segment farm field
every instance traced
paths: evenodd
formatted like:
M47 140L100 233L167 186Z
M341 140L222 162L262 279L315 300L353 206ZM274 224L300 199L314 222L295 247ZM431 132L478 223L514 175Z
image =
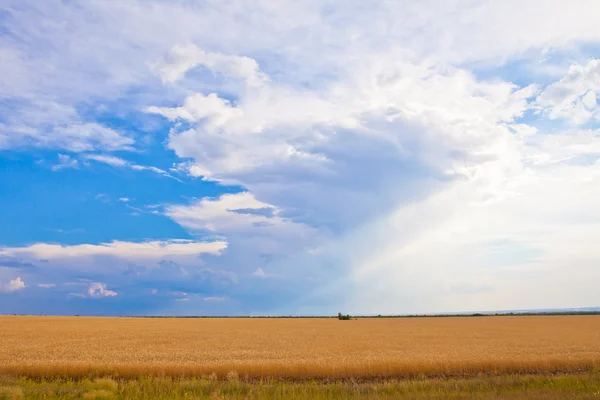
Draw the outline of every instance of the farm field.
M600 365L600 316L550 316L363 319L344 321L317 318L293 319L212 318L208 319L55 317L34 317L2 316L0 320L0 374L32 378L51 377L91 378L105 376L122 379L149 376L238 378L248 381L267 379L294 381L329 380L355 380L359 382L386 379L542 373L573 372L593 373Z

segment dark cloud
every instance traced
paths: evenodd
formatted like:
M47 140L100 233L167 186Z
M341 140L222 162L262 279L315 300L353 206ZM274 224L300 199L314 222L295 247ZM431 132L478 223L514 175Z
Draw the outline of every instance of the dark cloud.
M0 256L0 267L17 268L33 268L37 267L33 264L29 262L23 261L19 259L13 258L12 257Z

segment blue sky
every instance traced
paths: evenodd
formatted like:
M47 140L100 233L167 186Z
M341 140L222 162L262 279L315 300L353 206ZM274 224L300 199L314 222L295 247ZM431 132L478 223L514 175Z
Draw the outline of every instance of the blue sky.
M271 1L23 1L3 0L0 9L0 313L126 315L318 315L338 312L384 314L600 306L600 255L596 245L600 230L600 112L597 95L600 90L600 6L594 1L472 2L399 2Z

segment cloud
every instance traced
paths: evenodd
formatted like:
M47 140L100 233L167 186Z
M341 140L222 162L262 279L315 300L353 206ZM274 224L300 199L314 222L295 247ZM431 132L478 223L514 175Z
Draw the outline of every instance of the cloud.
M85 156L86 159L95 161L103 163L111 166L117 168L129 168L133 170L140 171L150 171L170 178L178 180L172 176L167 172L163 170L153 166L147 166L135 164L121 158L113 156L92 154L89 154Z
M96 123L72 124L62 127L56 127L53 129L52 136L57 137L62 137L61 142L57 142L56 146L60 147L76 152L95 150L129 150L134 141L127 137L125 137L113 130L102 126Z
M129 165L129 162L123 159L114 156L100 155L88 154L90 155L86 155L86 159L91 160L97 161L115 167L124 167Z
M328 234L306 224L289 219L280 215L280 210L269 204L259 201L250 192L242 192L234 194L225 194L217 198L204 198L186 205L166 205L164 213L184 228L195 234L205 234L209 233L226 239L228 243L228 252L218 260L213 260L213 265L221 265L225 268L234 268L237 273L250 274L251 263L263 263L264 255L285 255L290 256L298 251L302 251L318 242L325 240Z
M18 277L12 280L11 280L7 283L0 283L0 293L11 293L23 290L26 286L24 281L20 278L22 277Z
M191 205L171 205L166 207L165 214L176 221L181 225L191 230L205 230L215 232L220 232L232 230L251 230L258 225L263 224L270 226L288 224L286 220L277 216L278 210L268 204L258 201L251 193L243 192L235 194L226 194L217 199L204 198ZM262 210L269 210L269 215L261 215Z
M254 276L260 278L265 278L273 276L274 275L266 273L263 269L259 267L251 274Z
M556 82L548 86L537 98L537 103L550 119L564 118L576 125L580 125L585 123L594 118L600 121L600 112L597 103L597 95L600 91L600 60L596 59L592 59L585 65L574 64L569 69L566 75Z
M130 202L130 199L126 197L120 197L122 198L118 198L118 201L126 203Z
M182 78L187 71L199 65L203 66L213 71L235 79L241 79L245 80L250 84L259 84L267 78L259 71L258 65L254 59L242 56L234 56L225 54L206 52L197 46L191 44L189 45L175 46L162 60L153 65L153 69L161 78L165 82L174 82Z
M131 150L134 140L128 136L96 122L83 120L74 107L50 100L37 100L24 99L23 103L17 101L0 113L3 120L0 124L0 149L35 147L66 150L72 152L79 152L99 150L109 151L120 150ZM59 162L63 163L59 156Z
M18 258L11 257L5 256L0 255L0 267L9 268L34 268L35 266L33 263L24 261Z
M521 168L509 142L516 142L507 126L528 109L527 99L536 94L535 86L520 88L505 82L490 83L477 81L473 76L458 69L437 70L424 66L405 64L391 70L374 63L367 76L358 68L344 85L333 84L312 92L270 82L258 89L239 92L238 107L245 111L239 118L224 121L217 131L200 119L195 128L171 132L169 146L182 158L192 158L193 163L178 166L192 175L201 175L217 181L242 185L256 198L267 204L276 204L284 215L296 214L297 219L304 222L312 214L333 229L358 223L377 211L395 204L401 195L398 182L416 192L426 192L441 181L476 167L479 159L505 158L503 168ZM376 62L393 65L397 61L391 55Z
M94 298L111 297L116 296L119 294L118 293L112 290L110 290L106 289L106 284L102 283L96 283L98 282L90 284L90 285L88 289L88 293L90 297Z
M37 145L49 145L53 142L70 149L110 146L121 148L133 145L124 134L102 136L96 143L83 135L64 135L59 127L55 133L31 133L44 124L23 125L30 114L36 116L46 113L51 126L61 117L61 126L85 126L94 117L77 113L78 106L96 102L105 104L116 98L123 99L134 107L144 100L165 98L169 88L153 86L153 71L166 82L179 83L199 65L228 79L262 83L264 79L256 59L260 56L269 62L265 69L273 76L292 83L313 82L318 85L329 75L348 76L347 68L387 53L395 53L407 62L426 60L431 63L461 65L471 61L500 63L511 57L522 55L533 49L551 49L575 42L586 43L600 40L595 24L599 16L594 1L582 1L575 4L532 2L524 6L515 1L485 4L458 3L432 7L430 1L415 5L378 3L366 10L358 1L343 7L331 7L320 2L287 3L278 5L235 2L223 10L209 3L203 4L153 2L149 7L147 2L131 0L118 5L94 2L78 7L52 0L41 5L13 0L6 4L7 13L3 21L8 35L28 40L6 40L0 49L4 63L0 72L4 78L0 90L4 97L19 105L18 120L10 124L11 130L1 136L0 143L27 145L32 138ZM373 29L373 21L394 21L392 29ZM59 23L43 23L68 21L73 30L64 30ZM55 106L32 104L32 98ZM563 18L566 13L578 16L571 19ZM541 15L538 8L543 4L545 12ZM528 23L536 15L536 24ZM304 32L314 32L309 38ZM70 44L59 47L57 43Z
M175 120L182 119L191 122L196 122L200 120L206 120L207 124L214 127L220 126L229 120L243 115L243 111L237 108L231 106L229 101L219 98L214 92L206 96L199 93L187 97L182 107L171 108L161 107L150 107L146 109L146 112L162 115L170 120Z
M194 162L186 162L175 163L170 170L176 172L183 173L194 178L198 177L202 177L203 180L210 180L210 171L206 170L199 166L192 163Z
M43 288L52 288L56 287L56 284L51 283L47 284L41 283L42 284L37 284L38 287Z
M39 283L57 280L65 283L57 286L48 293L53 296L86 297L108 296L117 291L119 299L126 294L127 299L136 298L138 303L155 309L167 306L182 296L169 296L170 292L186 292L208 296L214 294L218 296L238 284L238 274L214 264L213 260L220 258L228 246L224 241L212 242L199 242L184 240L161 241L136 243L128 242L113 242L104 244L64 246L51 244L46 244L0 249L1 254L19 254L20 259L27 260L39 258L42 254L49 260L31 273ZM117 300L119 310L125 310L128 300ZM162 298L161 302L152 301L146 298L152 294ZM63 311L79 306L65 302ZM113 314L117 311L107 309L101 313ZM40 292L32 292L31 297L41 296ZM82 307L91 309L96 306L82 304ZM0 268L0 281L5 271ZM139 312L133 306L131 313ZM61 300L57 299L56 304L61 306ZM44 287L50 288L49 284L40 284ZM87 313L82 309L76 313ZM161 314L158 310L150 313ZM94 294L86 293L91 289ZM119 285L114 287L116 281Z
M94 260L100 257L111 257L123 260L135 261L137 260L144 261L159 260L165 258L177 260L187 260L194 259L203 254L219 255L227 246L226 241L198 242L186 240L172 240L170 241L158 241L136 242L114 241L109 243L95 244L66 245L39 243L24 247L5 247L0 249L0 256L19 257L37 259L42 258L53 262L60 260L77 259L81 262Z
M104 150L108 151L119 150L128 150L132 149L133 140L129 138L125 137L111 129L99 125L95 123L73 124L53 128L51 132L45 133L39 128L34 126L12 125L0 123L0 149L21 148L30 146L60 149L75 152L80 152L98 150Z
M58 154L58 164L52 166L52 171L58 171L63 169L72 168L77 168L79 167L79 163L77 159L75 159L68 155L62 154Z
M230 251L221 261L226 262L233 254L244 254L246 260L258 260L260 254L284 256L269 268L308 287L308 279L320 283L297 303L325 303L332 298L371 313L382 298L397 299L389 304L405 304L403 300L425 295L431 298L418 306L421 311L440 311L453 302L454 309L468 307L465 296L476 294L495 305L495 296L510 285L505 271L486 277L465 260L468 253L459 243L448 243L446 258L451 274L442 269L442 259L429 260L427 246L440 247L435 238L447 217L433 208L462 210L462 201L477 209L493 209L512 202L533 179L547 179L546 172L533 167L532 161L556 157L547 151L555 137L539 137L534 128L519 121L535 105L531 103L541 89L535 84L520 87L505 81L479 81L474 75L454 67L441 68L408 63L388 54L375 59L365 59L362 66L351 71L343 85L335 83L312 92L279 84L272 78L256 89L239 91L236 106L244 111L235 118L223 120L218 129L202 119L187 118L195 127L173 125L169 145L180 157L192 159L176 167L190 174L243 186L248 191L165 208L165 214L190 231L207 231L223 234L230 243ZM473 287L487 290L468 290L459 282L453 282L453 273L474 277ZM455 229L470 229L468 213L477 214L472 209L464 214L464 224ZM484 243L469 235L475 254ZM417 289L406 288L401 281L407 274ZM530 239L517 241L527 249L537 249ZM523 270L536 261L520 258ZM422 270L411 270L397 265L421 265ZM418 254L405 256L404 248L415 248ZM404 210L414 210L415 217L404 214ZM518 297L522 303L527 295L522 291ZM447 299L460 291L462 298ZM405 289L399 295L395 292L400 285ZM399 221L394 226L381 220ZM515 218L507 212L507 221ZM580 154L590 152L580 147Z

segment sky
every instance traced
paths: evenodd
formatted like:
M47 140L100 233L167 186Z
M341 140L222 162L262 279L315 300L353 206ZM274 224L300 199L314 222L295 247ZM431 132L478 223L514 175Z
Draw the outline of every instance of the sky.
M0 0L0 313L115 315L273 315L398 314L600 306L600 106L600 4L595 0L418 1L319 1Z

